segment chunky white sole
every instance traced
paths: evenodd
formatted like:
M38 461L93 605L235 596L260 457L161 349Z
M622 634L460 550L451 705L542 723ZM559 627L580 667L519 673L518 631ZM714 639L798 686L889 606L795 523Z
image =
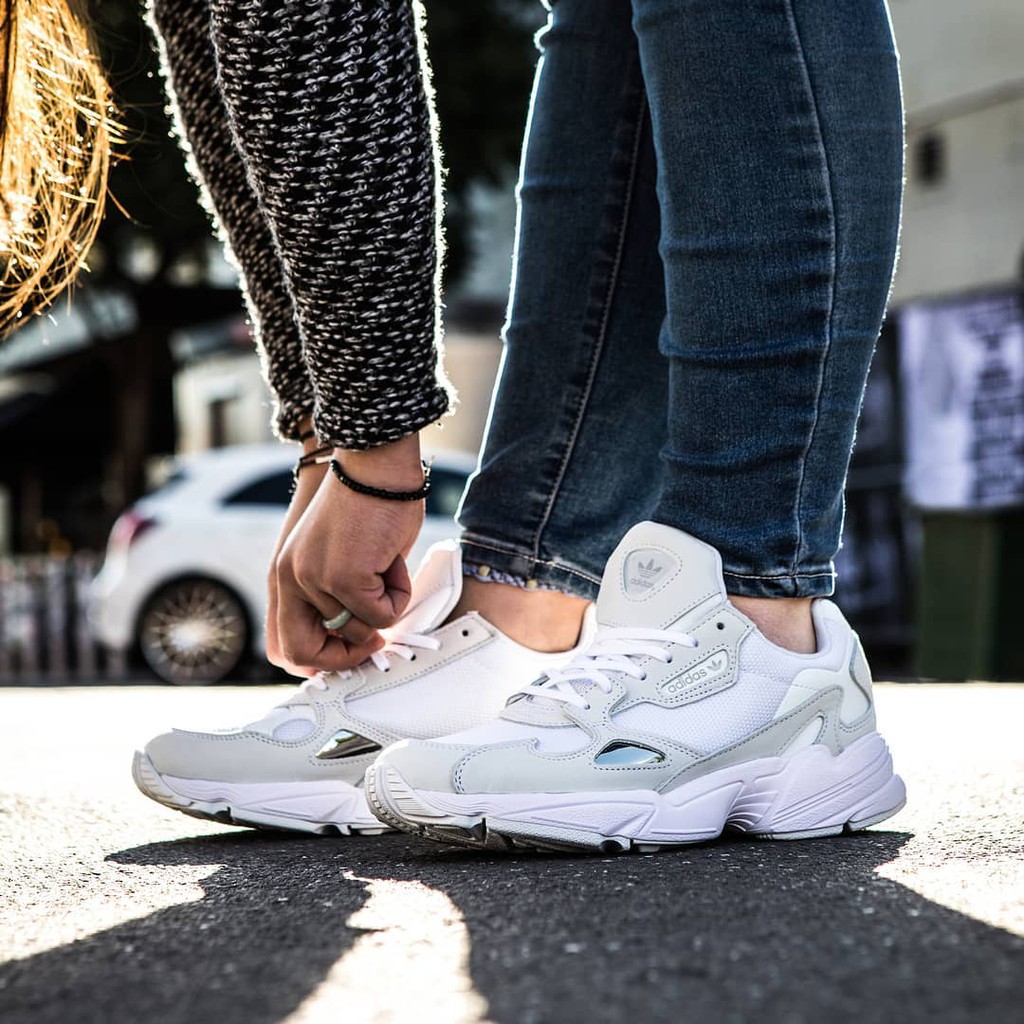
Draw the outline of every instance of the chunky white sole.
M234 825L301 832L321 835L380 834L388 829L371 812L362 788L338 780L306 783L227 783L209 780L180 778L160 774L144 752L137 751L133 763L133 778L139 789L147 796L162 804L192 816Z
M714 771L663 793L647 790L540 793L461 794L413 789L391 765L375 764L367 772L365 786L369 803L379 818L388 825L445 842L500 849L516 846L613 852L635 849L643 851L710 840L728 829L762 838L793 839L836 835L865 828L895 814L906 803L904 781L893 773L891 756L882 737L875 731L857 740L836 757L823 745L810 746L791 755L759 759Z

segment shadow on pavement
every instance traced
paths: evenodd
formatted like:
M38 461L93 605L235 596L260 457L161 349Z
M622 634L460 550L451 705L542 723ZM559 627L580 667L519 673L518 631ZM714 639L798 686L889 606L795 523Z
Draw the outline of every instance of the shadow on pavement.
M593 858L530 855L497 857L434 847L407 836L307 839L235 831L221 836L147 845L111 855L118 864L217 867L202 883L204 899L159 911L66 946L0 967L0 1019L7 1022L158 1022L276 1024L300 1005L362 933L345 922L366 902L368 880L416 881L446 894L462 914L469 931L472 986L489 1003L489 1019L500 1024L537 1021L787 1021L966 1021L1019 1019L1024 940L928 901L904 886L879 878L874 869L896 858L907 834L876 832L835 839L785 843L725 841L658 855ZM429 1022L430 992L409 997ZM403 985L403 961L397 958L387 982Z

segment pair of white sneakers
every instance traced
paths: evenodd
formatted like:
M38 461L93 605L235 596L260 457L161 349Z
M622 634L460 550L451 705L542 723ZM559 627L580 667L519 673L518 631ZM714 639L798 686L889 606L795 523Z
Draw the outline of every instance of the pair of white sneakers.
M173 731L154 738L135 758L134 778L145 795L185 813L229 823L326 834L377 833L391 826L445 842L500 849L516 846L609 851L658 848L712 839L728 828L763 837L801 838L861 829L895 814L905 803L904 785L876 728L870 673L858 639L834 604L822 599L811 605L819 648L813 655L794 654L769 642L727 599L717 550L680 531L647 521L631 529L608 561L596 607L589 612L576 650L545 655L520 646L473 612L446 623L461 594L460 550L453 542L432 547L415 579L411 605L380 651L352 671L315 676L263 718L239 728L215 732Z

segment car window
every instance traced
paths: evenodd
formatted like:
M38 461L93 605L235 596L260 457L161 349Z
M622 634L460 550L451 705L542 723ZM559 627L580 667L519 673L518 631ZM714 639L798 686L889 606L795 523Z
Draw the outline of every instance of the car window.
M258 478L246 484L224 498L222 504L227 505L258 505L287 506L290 499L292 487L292 470L284 469Z
M465 486L467 474L454 470L435 467L431 470L431 490L426 500L426 514L448 517L454 517Z
M258 505L278 505L285 506L289 503L292 487L292 474L289 469L261 477L241 487L224 498L223 505L253 504ZM426 510L428 514L449 517L453 517L457 509L466 481L467 474L456 470L434 467L431 473L431 491L427 499Z

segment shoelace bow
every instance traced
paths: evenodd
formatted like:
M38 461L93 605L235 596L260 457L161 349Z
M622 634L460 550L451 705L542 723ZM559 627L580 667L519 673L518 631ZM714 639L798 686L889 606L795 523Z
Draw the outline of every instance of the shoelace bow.
M666 664L673 661L671 650L672 645L694 648L700 644L691 634L675 631L622 627L602 630L600 637L586 650L561 669L550 671L544 680L521 689L516 693L564 702L585 710L591 706L573 684L582 682L595 684L605 693L611 693L613 682L606 673L612 672L623 674L642 681L646 678L646 670L634 659L649 657Z
M442 643L434 637L422 634L402 632L391 630L381 630L386 642L384 647L370 655L369 660L379 671L386 672L390 670L389 656L393 655L408 661L415 659L416 649L439 650ZM327 690L329 686L324 675L336 675L343 679L351 678L353 670L345 670L337 673L319 673L303 682L299 689L300 693L316 690Z

